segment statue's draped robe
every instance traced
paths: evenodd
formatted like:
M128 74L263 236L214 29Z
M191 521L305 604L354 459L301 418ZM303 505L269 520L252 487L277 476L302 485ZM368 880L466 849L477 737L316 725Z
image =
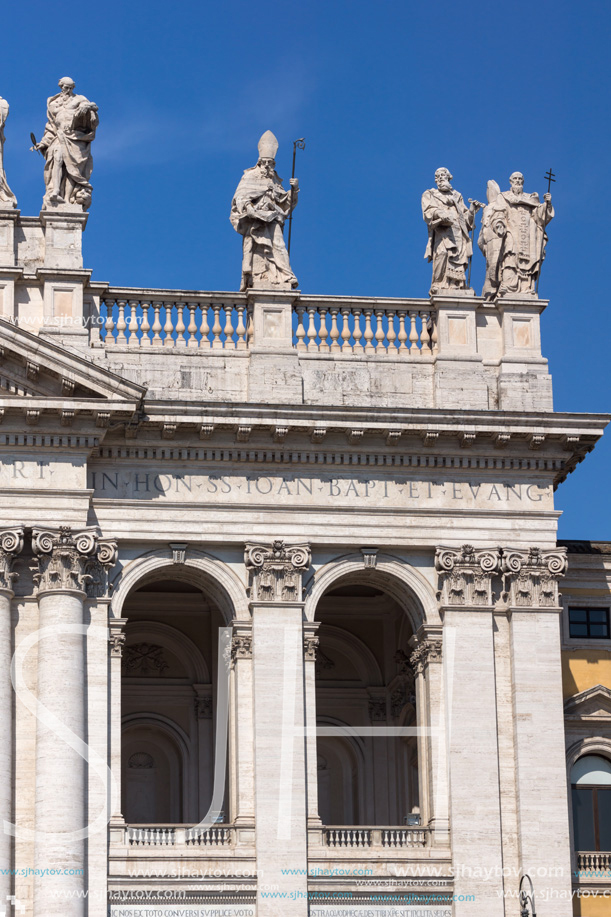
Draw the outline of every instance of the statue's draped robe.
M54 162L57 154L61 155L61 161L72 186L69 203L79 203L75 196L80 192L83 200L90 201L92 188L89 181L93 168L91 146L99 120L96 110L79 111L81 105L88 102L85 96L77 95L65 97L60 93L48 99L47 108L47 121L44 134L40 142L45 147L44 152L46 160L44 174L48 195L52 192ZM62 186L62 194L66 190Z
M429 236L425 256L428 261L433 261L433 287L465 287L465 274L469 259L472 253L472 245L469 233L473 223L473 215L464 203L462 195L456 189L445 192L435 188L425 191L422 197L422 206L423 216L428 226ZM449 219L452 225L440 225L440 221Z
M506 223L512 242L515 265L515 281L509 286L504 282L507 292L534 293L536 280L545 256L545 246L547 239L545 227L555 215L552 207L548 211L547 203L540 203L538 193L525 193L517 194L510 190L501 193L484 209L479 244L488 261L489 257L486 245L491 233L490 228L495 218L502 217ZM487 265L487 284L483 295L488 295L495 291L495 276L500 277L500 272ZM491 258L495 257L493 245L490 252Z
M283 190L281 181L276 172L269 176L264 175L259 165L245 171L233 198L230 219L235 230L243 236L242 291L249 286L281 286L289 289L297 287L298 281L291 269L283 233L284 221L291 211L291 192Z
M0 99L0 202L15 207L17 203L15 196L8 185L4 169L3 155L5 138L4 131L4 124L8 115L9 107L5 99Z

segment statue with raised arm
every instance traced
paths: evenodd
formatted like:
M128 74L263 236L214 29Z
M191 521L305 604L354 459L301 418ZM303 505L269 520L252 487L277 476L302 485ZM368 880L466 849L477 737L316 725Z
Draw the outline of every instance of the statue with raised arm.
M423 218L427 224L429 236L424 258L433 262L432 294L446 290L466 289L466 272L472 251L471 231L474 225L475 214L483 205L476 201L472 201L469 208L465 204L462 195L451 187L452 174L445 168L438 168L435 173L436 187L425 191L422 197Z
M486 278L482 294L485 298L490 299L509 294L528 294L535 295L537 278L545 255L545 246L547 239L545 228L554 216L550 192L546 193L541 204L538 193L524 193L524 178L521 172L513 172L509 179L511 189L502 193L496 181L489 181L487 187L488 204L484 209L478 244L486 258Z
M61 209L61 205L79 205L86 211L91 203L92 188L90 181L93 165L91 146L99 122L98 107L84 96L74 93L75 83L70 77L59 79L60 92L47 100L47 122L43 138L32 148L41 152L45 158L44 176L46 191L43 201L43 210L54 205Z
M260 138L258 146L259 158L256 166L246 170L235 193L231 207L230 220L235 230L243 236L243 252L241 292L250 287L262 289L291 289L298 287L298 281L291 269L283 232L285 221L296 205L299 188L297 179L291 179L289 191L285 191L280 178L275 171L275 157L279 142L269 129Z
M0 96L0 209L14 209L17 205L17 200L10 188L7 182L4 167L4 158L3 160L5 138L4 127L9 111L9 105L7 101Z

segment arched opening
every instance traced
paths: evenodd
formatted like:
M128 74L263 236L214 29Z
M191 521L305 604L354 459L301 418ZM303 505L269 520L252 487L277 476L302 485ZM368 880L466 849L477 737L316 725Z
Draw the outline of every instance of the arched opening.
M580 757L573 765L571 772L571 782L573 813L573 829L575 850L596 852L600 851L611 852L611 760L600 755L592 754Z
M416 735L393 735L383 727L416 726L415 676L409 658L416 599L409 613L399 587L392 592L368 573L352 573L330 585L316 606L319 642L316 664L316 691L319 815L324 825L419 825L418 755Z
M216 705L216 684L219 629L227 623L219 604L197 576L181 577L181 571L166 568L138 582L125 599L121 613L127 620L122 658L121 698L122 716L122 811L128 824L196 824L207 812L212 798ZM227 788L222 818L227 818Z

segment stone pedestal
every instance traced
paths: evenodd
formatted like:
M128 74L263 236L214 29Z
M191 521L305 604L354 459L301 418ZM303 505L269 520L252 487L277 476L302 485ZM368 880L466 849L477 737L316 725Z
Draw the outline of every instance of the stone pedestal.
M20 210L0 207L0 267L11 267L16 265L16 254L15 231L16 225L20 215Z
M477 335L476 312L482 301L469 291L455 291L447 295L437 294L431 297L431 305L437 312L437 346L435 384L435 406L442 408L462 408L466 402L473 408L487 409L489 405L483 370L483 359L477 348Z
M549 303L536 297L524 295L520 297L502 297L495 302L501 317L502 329L502 357L499 369L499 406L504 410L553 410L552 383L551 376L548 372L548 361L541 355L540 316Z
M293 303L296 298L296 291L279 292L259 290L248 290L248 300L253 332L250 348L248 395L250 401L265 403L273 402L294 404L302 401L302 378L299 369L298 354L293 345Z
M0 745L0 863L4 864L0 872L0 907L4 906L7 899L13 892L10 870L13 866L13 837L2 829L3 822L14 824L13 801L13 782L14 778L13 757L13 692L10 669L13 650L13 643L11 613L12 585L15 575L11 570L16 555L21 551L23 543L23 531L19 529L0 530L0 734L2 738Z

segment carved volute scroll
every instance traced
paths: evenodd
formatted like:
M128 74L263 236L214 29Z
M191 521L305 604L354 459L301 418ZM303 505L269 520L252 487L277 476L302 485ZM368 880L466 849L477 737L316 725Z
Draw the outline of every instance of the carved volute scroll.
M13 589L12 584L19 576L11 570L16 557L21 551L23 547L24 533L22 528L7 528L5 529L0 529L0 592L7 592L12 594Z
M439 575L440 588L437 594L438 601L443 605L468 606L489 606L493 605L492 592L492 577L500 572L500 553L498 549L477 549L470 545L463 545L460 550L440 547L436 550L435 567Z
M503 598L512 607L543 608L559 608L558 579L566 574L567 566L566 548L559 548L549 551L544 551L532 546L528 551L515 550L507 548L502 551L502 568L504 589Z
M117 545L108 539L100 539L95 531L89 530L73 533L70 527L63 526L56 530L34 528L32 534L32 547L38 562L38 571L33 578L38 585L39 592L49 591L86 593L90 597L103 597L107 591L107 570L115 564L117 557Z
M429 638L419 642L411 654L409 660L412 668L416 675L422 674L431 662L442 662L442 640Z
M278 540L269 545L246 543L245 552L245 564L251 575L251 596L254 601L261 602L293 603L302 601L302 575L308 568L311 562L311 550L308 544L285 545L284 541Z

